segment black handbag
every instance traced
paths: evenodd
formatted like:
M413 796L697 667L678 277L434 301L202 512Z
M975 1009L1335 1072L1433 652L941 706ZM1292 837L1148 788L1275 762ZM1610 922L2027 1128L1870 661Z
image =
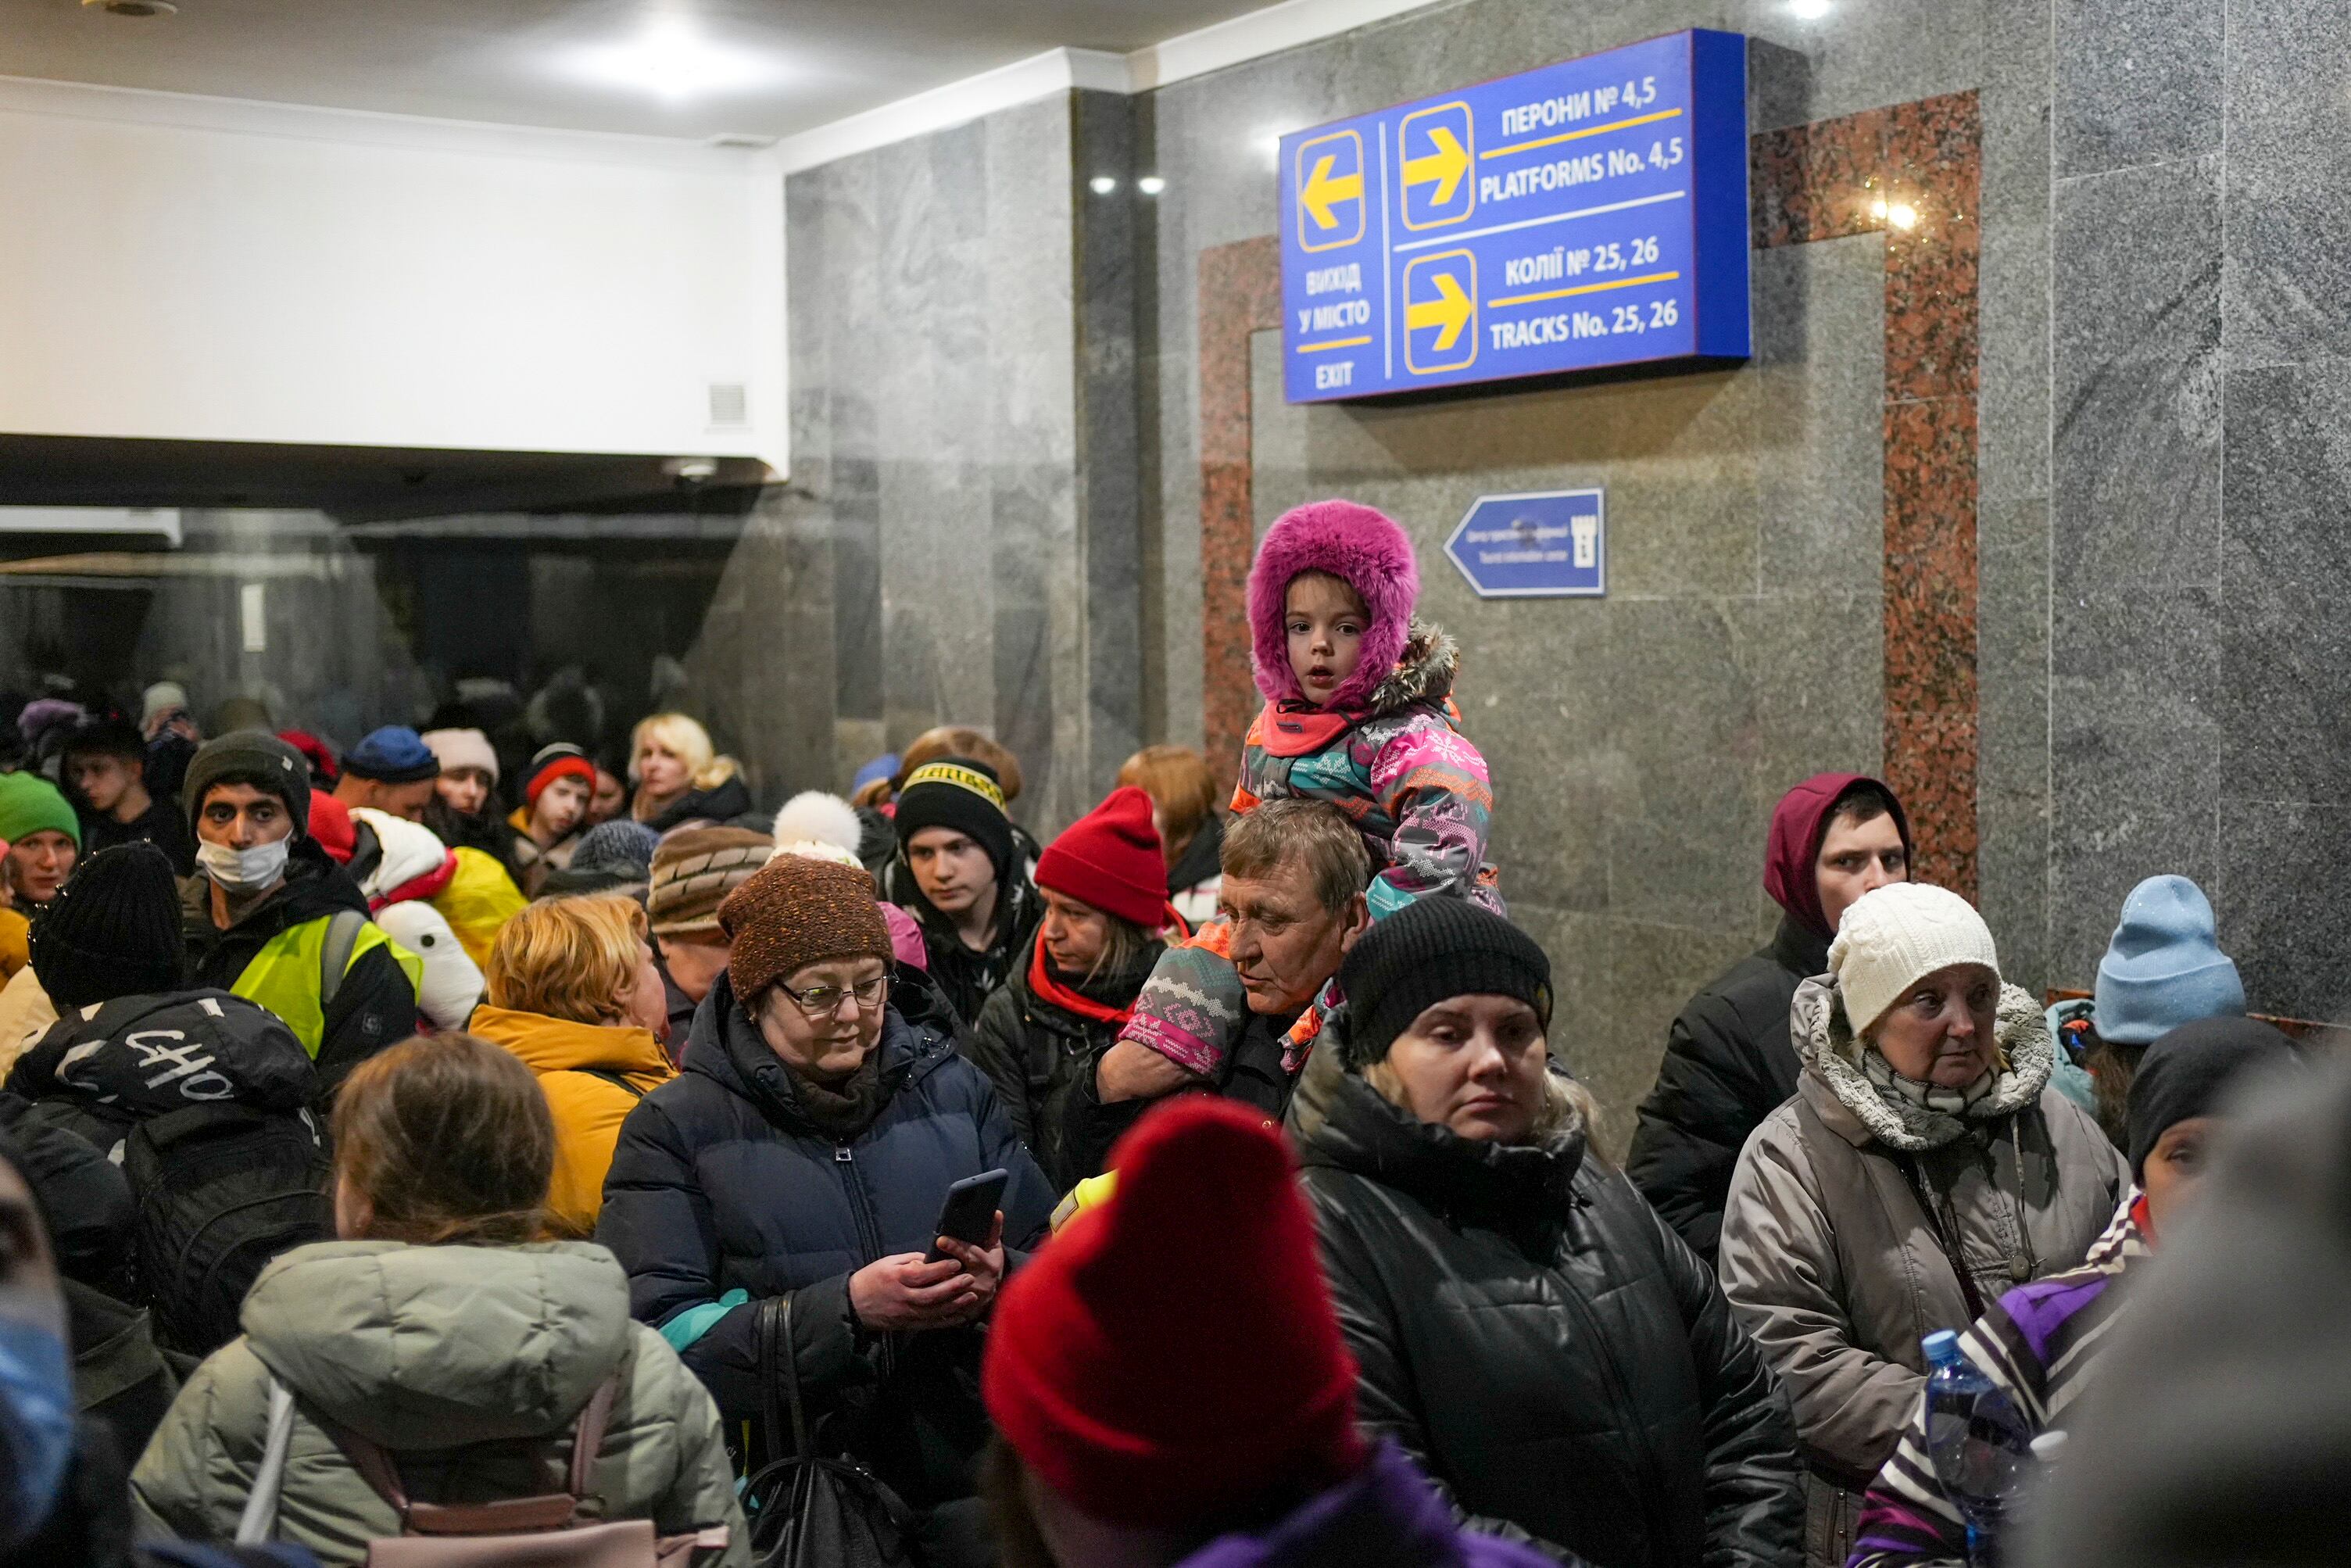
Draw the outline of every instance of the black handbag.
M741 1500L748 1520L755 1568L912 1568L917 1563L912 1512L896 1494L852 1458L819 1456L813 1449L790 1338L791 1295L764 1300L758 1316L759 1362L769 1460L746 1482ZM778 1453L788 1431L792 1444L789 1453ZM789 1404L778 1405L779 1389Z

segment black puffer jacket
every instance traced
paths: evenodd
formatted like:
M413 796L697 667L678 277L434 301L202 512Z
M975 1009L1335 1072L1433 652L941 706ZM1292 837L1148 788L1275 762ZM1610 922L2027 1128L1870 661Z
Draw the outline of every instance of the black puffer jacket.
M1710 1267L1716 1263L1723 1207L1739 1155L1755 1127L1795 1092L1802 1065L1790 1034L1790 1001L1802 979L1826 971L1828 942L1784 915L1772 943L1734 965L1692 997L1671 1025L1666 1053L1651 1092L1641 1105L1625 1172L1656 1211Z
M1705 1270L1621 1176L1587 1158L1581 1125L1525 1148L1472 1143L1410 1118L1336 1063L1327 1033L1303 1081L1291 1115L1342 1327L1361 1367L1358 1410L1367 1431L1395 1438L1447 1489L1467 1523L1616 1568L1710 1568L1802 1563L1804 1503L1788 1403Z
M1043 1239L1055 1196L1016 1138L986 1079L936 1030L915 1029L891 1009L877 1044L884 1103L862 1134L837 1144L810 1123L789 1074L735 998L730 977L722 973L697 1013L680 1076L651 1092L623 1122L606 1182L597 1236L628 1271L633 1315L660 1329L712 1393L730 1427L760 1412L757 1303L793 1292L793 1352L813 1418L832 1420L828 1433L920 1509L973 1492L970 1468L988 1436L976 1383L982 1339L978 1328L877 1334L857 1322L850 1307L849 1275L883 1256L930 1249L941 1201L950 1183L1001 1166L1012 1173L1002 1206L1007 1249L1026 1249Z
M1057 1190L1064 1191L1093 1171L1071 1168L1062 1150L1068 1097L1118 1037L1121 1022L1086 1018L1039 997L1029 983L1038 938L1034 938L1000 989L989 998L963 1048L967 1056L989 1077L1018 1133ZM1109 1008L1130 1008L1151 973L1159 947L1153 944L1126 969L1071 986L1081 996Z

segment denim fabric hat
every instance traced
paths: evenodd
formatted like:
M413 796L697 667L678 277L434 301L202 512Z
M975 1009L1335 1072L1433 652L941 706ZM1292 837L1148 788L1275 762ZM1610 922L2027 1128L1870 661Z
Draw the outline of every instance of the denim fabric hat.
M2095 1026L2100 1038L2117 1044L2147 1045L2183 1024L2199 1019L2244 1014L2247 1000L2236 966L2217 946L2214 914L2207 897L2190 879L2177 875L2158 875L2143 882L2128 895L2107 951L2099 965L2095 989Z

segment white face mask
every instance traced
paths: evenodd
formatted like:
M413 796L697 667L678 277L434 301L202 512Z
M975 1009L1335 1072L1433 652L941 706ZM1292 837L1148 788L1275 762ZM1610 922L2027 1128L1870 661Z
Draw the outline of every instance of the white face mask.
M198 845L195 858L202 871L216 884L227 892L248 892L268 887L282 878L288 860L290 837L241 850L207 841Z

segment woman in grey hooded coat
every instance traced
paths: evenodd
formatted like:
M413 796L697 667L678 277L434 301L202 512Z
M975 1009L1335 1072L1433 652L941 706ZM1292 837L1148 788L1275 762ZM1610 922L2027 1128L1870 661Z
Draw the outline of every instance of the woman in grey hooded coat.
M295 1249L266 1268L244 1303L244 1333L205 1361L183 1389L131 1478L134 1517L142 1536L225 1542L234 1537L263 1461L275 1381L295 1395L295 1413L272 1538L306 1546L329 1568L364 1562L371 1542L402 1534L402 1519L354 1466L336 1429L388 1450L408 1497L439 1504L477 1503L549 1493L549 1462L564 1467L582 1411L607 1383L615 1390L587 1489L604 1520L650 1519L658 1537L697 1535L696 1568L748 1563L748 1543L714 1402L656 1332L631 1321L626 1278L610 1251L590 1243L541 1240L554 1128L534 1076L517 1058L484 1040L460 1033L407 1041L360 1065L341 1089L335 1112L337 1240Z
M1843 1568L1863 1492L1897 1442L1925 1385L1924 1334L1964 1327L2011 1287L2076 1267L2111 1218L2129 1183L2124 1162L2087 1113L2049 1087L2055 1049L2041 1009L2025 991L2001 984L1992 936L1968 903L1946 890L1912 883L1874 890L1846 910L1825 974L1804 982L1792 1002L1792 1033L1804 1064L1797 1092L1758 1129L1740 1155L1725 1213L1719 1266L1724 1294L1791 1396L1807 1469L1808 1558Z

